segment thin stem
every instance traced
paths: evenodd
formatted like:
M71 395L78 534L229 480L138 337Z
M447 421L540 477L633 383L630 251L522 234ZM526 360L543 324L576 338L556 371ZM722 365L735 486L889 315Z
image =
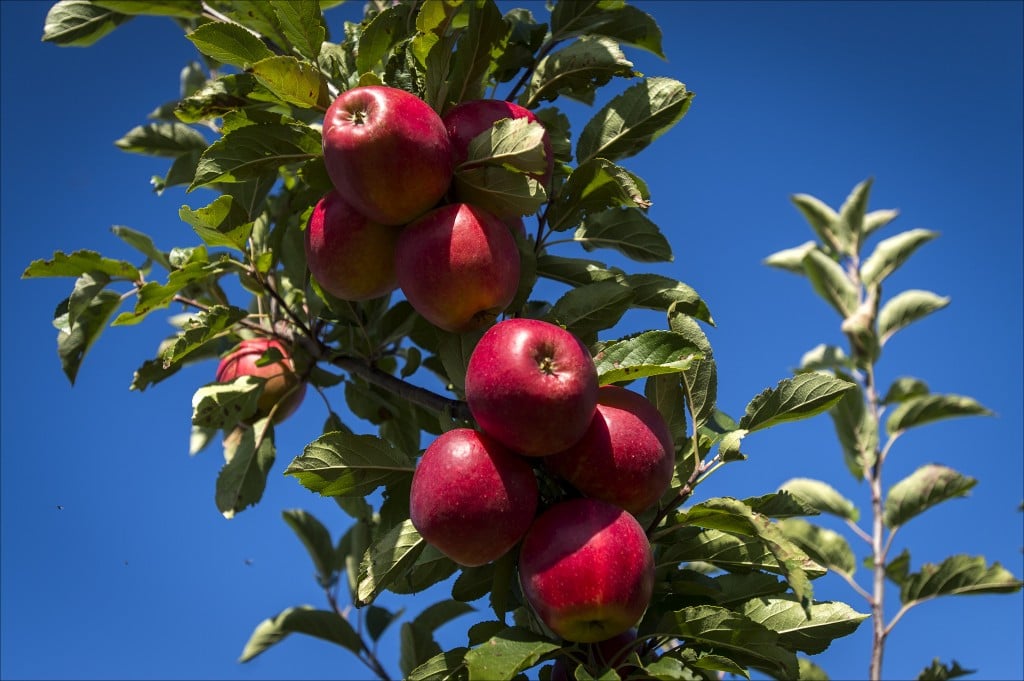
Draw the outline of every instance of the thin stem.
M881 677L885 645L888 632L885 625L885 561L888 544L885 543L884 510L884 502L882 484L882 470L883 458L881 453L876 452L875 461L870 466L866 466L865 475L870 485L873 518L871 540L873 563L873 585L871 602L873 626L873 634L869 678L873 681L878 681ZM865 398L876 428L880 425L880 412L873 364L869 363L865 371ZM886 451L891 444L891 439L886 445Z
M837 570L832 570L837 574L843 578L850 586L870 604L873 600L872 594L867 591L857 583L849 573Z
M848 527L856 534L862 539L870 545L872 541L871 535L864 531L861 527L851 520L847 519L845 521Z

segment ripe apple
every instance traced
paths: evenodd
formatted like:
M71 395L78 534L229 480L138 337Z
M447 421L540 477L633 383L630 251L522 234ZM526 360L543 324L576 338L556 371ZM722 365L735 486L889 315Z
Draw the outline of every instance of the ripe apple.
M674 468L675 450L671 433L659 410L643 395L618 386L606 385L599 388L595 415L583 436L572 446L545 459L545 468L568 482L585 496L600 499L616 505L638 515L658 501L670 485Z
M448 111L442 118L451 142L455 167L466 161L470 144L474 138L488 130L497 122L504 119L525 119L531 122L540 122L532 111L515 103L496 99L464 101ZM545 130L543 138L543 145L547 162L546 172L533 176L546 188L552 174L554 159L549 136Z
M341 93L328 108L324 120L322 134L325 166L330 179L343 198L373 222L392 226L407 223L433 207L444 196L452 179L453 167L450 141L440 116L420 98L403 90L385 86L360 86Z
M524 318L511 318L498 323L486 331L475 346L467 366L465 386L466 400L474 418L482 430L521 454L529 456L544 456L566 449L579 439L587 429L594 415L598 392L597 375L592 357L580 340L564 328L544 321Z
M306 391L306 386L295 371L294 363L286 347L279 340L266 338L254 338L241 341L233 350L220 361L216 373L216 381L223 383L230 382L242 376L251 376L266 379L257 404L257 417L265 417L280 403L273 417L273 423L279 423L292 414L302 402ZM271 347L281 354L281 359L258 367L257 363Z
M533 520L538 503L538 485L532 469L528 462L485 434L466 428L458 428L440 435L428 446L415 470L410 493L410 517L414 526L425 540L462 566L480 566L501 557L521 539Z
M519 560L520 582L524 596L538 617L556 634L566 640L586 643L606 640L625 632L637 624L649 604L653 591L655 565L652 550L643 529L632 515L617 506L595 499L578 498L554 504L536 519L523 540Z
M614 669L623 680L639 670L633 665L624 663L632 650L638 634L634 628L605 640L583 645L583 652L587 659L583 664L592 677L597 678L603 670ZM550 676L550 681L575 681L575 670L579 662L566 656L557 657Z
M372 299L389 293L398 287L394 254L400 228L372 222L345 201L337 191L331 191L317 203L310 217L305 234L305 251L310 272L323 289L334 296L346 300L358 301Z
M459 333L480 329L490 324L513 300L519 283L520 259L515 240L507 225L486 211L468 204L454 203L436 208L404 228L399 236L396 248L396 265L399 284L411 306L431 323L444 330Z

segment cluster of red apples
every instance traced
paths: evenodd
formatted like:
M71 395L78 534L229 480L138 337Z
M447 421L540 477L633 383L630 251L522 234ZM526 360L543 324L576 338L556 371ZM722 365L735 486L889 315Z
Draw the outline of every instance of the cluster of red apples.
M325 115L322 133L325 166L334 188L315 205L305 233L305 248L310 273L323 290L338 298L357 301L375 298L400 288L413 308L435 326L457 334L486 327L512 302L519 283L520 259L512 229L522 230L522 217L492 202L471 187L452 181L459 166L472 165L469 146L477 136L489 132L496 122L506 119L537 120L532 112L516 104L499 100L472 100L453 107L442 117L422 99L401 89L384 86L358 86L336 97ZM549 170L534 179L546 184L554 164L546 132L544 142Z
M628 632L640 619L651 600L655 563L645 531L634 516L655 505L671 484L675 451L670 432L658 409L642 395L616 385L599 386L595 366L586 346L564 328L536 319L514 318L496 323L484 333L469 358L465 387L467 404L480 430L460 428L443 433L427 448L416 469L411 487L410 518L426 541L463 566L479 566L500 558L519 544L518 566L521 591L538 617L556 634L566 640L585 643L604 641ZM563 481L569 494L542 508L537 474Z

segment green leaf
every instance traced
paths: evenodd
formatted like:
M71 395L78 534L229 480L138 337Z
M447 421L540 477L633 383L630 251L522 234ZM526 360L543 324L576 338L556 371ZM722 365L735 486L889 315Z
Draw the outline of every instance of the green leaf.
M818 665L804 657L798 657L799 671L798 678L802 681L830 681L827 673Z
M911 558L908 550L904 548L897 557L891 560L885 567L885 576L897 586L901 587L909 575Z
M673 564L680 562L705 562L722 569L744 573L754 570L761 570L777 574L783 574L783 569L769 549L759 538L735 535L717 530L685 526L677 526L671 529L671 542L666 548L664 555L659 558L658 565ZM805 570L809 577L816 578L826 574L825 568L815 563L810 563Z
M316 65L290 56L271 56L252 64L249 70L257 80L261 84L282 101L292 105L304 108L318 108L325 109L330 103L327 80Z
M928 384L921 380L913 377L899 377L891 384L884 397L882 403L888 405L903 402L911 398L928 395L930 391Z
M264 39L276 44L280 48L287 49L289 45L282 32L276 9L276 0L233 0L230 4L225 6L224 13L236 22L260 35Z
M612 207L636 207L645 208L650 206L649 191L635 175L605 159L594 159L573 169L551 204L549 214L549 224L554 231L564 231L578 224L587 214L595 214Z
M781 489L780 491L743 499L742 502L755 512L770 518L784 518L819 515L819 511L801 497L793 494L789 490Z
M67 301L67 328L73 329L79 316L86 311L93 300L106 286L110 281L109 277L101 272L83 274L77 279L73 290Z
M913 229L899 234L879 242L872 253L863 262L860 269L861 280L868 286L877 285L904 263L917 248L938 236L937 232L930 231L923 229Z
M58 355L64 372L73 386L84 357L102 332L111 316L121 304L121 298L118 293L108 290L100 290L88 302L84 308L78 310L74 326L70 324L68 311L64 306L70 304L70 298L58 307L58 314L54 320L54 324L58 330L57 343Z
M88 273L103 273L113 279L121 279L133 282L139 280L140 276L139 270L129 262L102 257L99 253L89 250L78 250L69 255L59 251L55 252L51 260L36 260L30 263L23 273L21 278L56 277L78 277Z
M808 253L815 249L816 245L814 241L808 241L798 246L776 252L763 260L763 264L792 272L801 275L806 273L803 262Z
M115 225L110 229L114 234L133 247L145 255L154 262L169 270L171 266L166 253L157 248L151 238L147 235L125 226Z
M964 496L976 485L977 480L947 467L935 464L926 464L904 479L892 486L886 495L883 520L888 527L903 526L907 521L934 506L947 500Z
M220 62L242 68L275 55L260 39L251 32L236 24L218 21L200 25L186 36L200 52Z
M908 290L895 295L883 305L878 314L878 331L879 341L882 345L896 332L914 322L930 314L947 306L951 298L940 296L927 290Z
M418 533L410 520L406 520L393 527L381 537L375 540L363 557L359 567L357 598L356 606L361 607L372 602L378 594L408 569L425 549L426 543Z
M657 631L671 634L677 638L685 639L689 644L707 647L740 662L785 678L795 678L797 669L796 655L781 646L777 633L739 613L716 606L702 605L668 613L662 618Z
M49 10L44 21L42 40L62 46L74 46L83 47L91 45L131 17L110 10L86 0L61 0L53 5Z
M277 643L292 633L299 633L315 637L341 646L354 653L358 653L361 648L361 640L349 622L333 611L318 610L310 606L301 606L286 609L273 618L269 618L260 623L252 633L238 661L247 662Z
M543 141L545 130L540 123L523 118L513 119L509 118L497 121L488 129L476 136L469 144L465 166L474 166L478 164L505 166L527 173L540 174L547 170L547 161Z
M841 347L824 344L820 344L805 353L801 358L799 372L820 371L845 371L853 368L853 363Z
M671 310L675 313L681 313L705 322L713 326L714 322L706 303L693 288L682 282L658 274L642 273L625 275L625 281L633 289L633 300L632 307L650 309L667 312Z
M447 92L446 101L453 103L482 98L485 94L485 77L492 66L492 54L500 51L506 34L506 26L499 9L493 1L488 1L469 4L468 10L468 24L460 33L451 58L451 66L448 72Z
M864 216L863 225L863 234L862 241L868 236L879 229L885 226L899 216L899 210L887 209L881 210L871 211Z
M205 244L211 247L224 246L246 254L246 244L253 230L253 221L245 209L229 195L221 195L210 204L195 211L185 204L179 210L179 217L192 227Z
M248 104L250 95L263 89L253 75L246 73L229 74L207 82L201 89L177 102L174 112L178 119L186 123L194 123L221 117Z
M833 487L822 481L806 478L793 478L780 485L779 489L787 491L802 498L820 512L834 515L841 518L855 522L859 519L860 513L856 506L837 491Z
M464 658L469 649L464 647L458 647L434 656L412 671L407 677L408 681L462 681L468 678L464 662Z
M547 321L564 327L578 337L583 338L614 326L630 306L632 295L631 288L613 280L606 280L570 289L556 301L546 316Z
M317 59L326 36L326 30L322 13L321 3L316 0L270 0L275 14L280 31L288 44L303 56L315 62Z
M659 374L647 378L644 385L644 393L647 398L659 411L669 428L674 443L682 444L686 440L687 428L687 417L684 394L682 388L680 377L672 374Z
M399 667L403 678L407 678L412 671L423 662L443 652L430 632L426 631L414 622L404 622L400 630Z
M756 513L742 501L730 498L713 498L695 505L677 517L678 522L757 538L768 547L793 591L805 609L810 607L813 591L807 570L816 567L808 556L784 535L777 525L764 516Z
M369 20L358 37L358 45L355 57L356 72L362 74L375 71L382 66L382 61L389 50L406 38L409 25L409 16L414 6L407 3L400 3L383 9Z
M624 280L625 276L620 269L610 267L603 263L593 260L552 255L544 251L537 258L537 275L572 286L578 286L608 280Z
M318 582L322 587L327 588L332 585L336 571L335 567L336 561L335 548L328 529L314 516L305 510L297 509L287 509L281 512L283 519L304 545L312 560L318 576Z
M814 291L833 307L845 318L851 316L857 309L859 304L857 288L850 280L841 266L834 260L819 249L815 248L808 251L803 261L804 270L811 282Z
M585 251L592 251L598 248L611 248L638 262L671 262L673 258L670 244L655 223L648 218L640 209L628 208L613 208L589 215L574 234L574 240L580 243Z
M765 598L759 598L746 602L740 611L743 615L777 633L779 644L788 649L814 655L824 652L833 640L852 634L869 615L857 612L847 604L840 602L824 602L812 604L809 616L792 596L787 594Z
M835 225L839 218L838 214L826 204L815 197L805 194L796 194L791 197L792 203L798 208L810 225L820 240L826 254L831 256L836 251L842 251L841 244L837 237Z
M401 573L392 581L388 583L387 589L393 593L407 595L416 594L445 580L454 574L460 568L457 564L433 546L427 545L409 568ZM408 498L408 486L404 491L406 499ZM405 515L409 513L406 508Z
M805 552L816 562L832 570L850 575L856 571L856 558L848 542L841 534L797 518L789 518L779 522L779 527L785 535Z
M258 398L262 391L264 381L252 376L241 376L229 383L215 383L201 387L194 393L192 400L193 413L192 418L193 425L207 427L228 429L256 413Z
M494 581L495 573L495 566L493 562L481 566L464 568L456 579L452 586L451 594L454 599L464 602L471 602L479 599L488 594Z
M340 432L331 432L323 435L306 446L302 454L294 459L283 474L294 476L303 486L324 496L365 496L380 486L408 479L414 471L414 464L406 455L384 440L371 435L357 435Z
M669 373L679 373L688 369L694 361L702 357L700 351L685 337L672 331L652 330L613 341L604 345L595 357L595 363L601 385Z
M560 40L576 35L602 35L626 44L646 50L664 59L661 43L663 34L654 19L638 8L619 2L563 0L555 4L551 14L552 36Z
M669 324L671 330L691 343L703 356L694 360L690 367L683 371L683 381L686 388L686 399L690 410L698 428L707 422L714 413L717 397L717 367L714 360L712 348L700 326L688 312L692 306L688 303L673 303L668 312Z
M838 219L834 224L834 229L845 247L845 252L850 255L859 252L859 246L863 242L864 222L870 191L873 181L872 179L867 179L856 186L851 192L840 208Z
M611 100L588 122L580 134L576 149L576 157L579 165L596 157L614 161L637 154L670 129L684 117L694 96L683 84L672 78L644 78Z
M366 606L365 613L365 617L367 633L372 641L378 641L386 629L400 617L404 611L404 607L397 612L393 613L384 608L374 605Z
M270 418L263 418L252 425L240 424L224 437L224 452L226 461L217 478L215 500L219 511L228 519L248 507L256 504L261 498L266 486L267 476L275 458L274 433Z
M413 621L427 631L432 632L454 619L476 610L462 601L447 599L433 604L424 609Z
M587 104L593 104L595 90L606 84L614 77L630 77L634 75L633 65L625 56L616 41L600 36L586 36L553 53L546 55L538 64L518 103L531 110L544 101L551 101L562 95Z
M916 678L920 681L942 681L972 674L977 670L971 670L961 667L955 659L951 665L946 665L941 662L939 658L934 658L930 666L922 670Z
M745 413L739 423L740 428L753 431L769 427L779 423L807 418L827 410L839 401L854 384L823 373L811 372L797 375L779 382L776 387L767 389L756 397L747 405Z
M194 151L201 152L207 148L207 141L199 132L182 123L173 122L169 123L152 123L135 127L114 143L116 147L127 152L156 156L175 157Z
M322 155L320 134L307 126L299 124L267 124L263 125L250 125L233 130L208 147L201 157L195 178L187 191L216 182L239 182L258 177L268 171L274 171L281 166L303 162Z
M510 627L496 634L483 644L468 651L463 659L468 669L470 681L511 681L520 672L533 666L545 655L559 649L560 645L526 629L515 627Z
M179 362L185 357L206 343L220 336L237 322L246 317L248 313L240 308L215 305L190 317L182 326L182 331L174 343L161 353L161 358L165 369Z
M987 567L983 556L954 555L948 558L938 565L929 563L923 565L920 572L909 575L901 588L901 601L906 608L938 596L953 595L964 595L988 593L1014 593L1021 589L1023 583L997 562Z
M460 197L469 202L491 207L492 212L504 215L527 215L535 213L548 200L544 189L538 180L518 171L494 164L476 167L461 167L455 173L453 184Z
M462 334L456 334L437 330L438 346L438 355L444 368L448 380L459 394L464 394L466 370L471 355L483 332L473 332Z
M93 4L115 12L127 15L139 15L166 16L184 18L196 18L202 14L202 2L198 0L92 0Z
M970 397L951 394L931 394L908 399L899 404L890 414L886 423L887 432L891 435L910 428L952 417L974 415L991 415L992 412Z
M877 421L866 407L862 389L855 382L849 392L829 411L834 427L843 450L844 460L852 475L858 480L864 478L864 471L875 463L878 455L879 437Z
M141 322L146 316L155 310L165 308L173 302L174 297L185 287L202 282L223 274L230 266L226 263L214 263L193 261L169 273L167 284L151 281L137 289L136 304L133 311L120 314L113 322L114 326L131 325Z

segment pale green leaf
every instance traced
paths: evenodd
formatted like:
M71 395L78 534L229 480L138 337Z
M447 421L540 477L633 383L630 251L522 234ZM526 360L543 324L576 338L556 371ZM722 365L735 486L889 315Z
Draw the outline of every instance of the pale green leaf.
M273 57L274 53L255 35L241 26L225 22L210 22L200 25L186 36L200 52L220 62L242 68L267 58Z
M242 253L247 253L246 245L253 229L253 221L244 208L229 195L220 196L207 206L194 210L184 204L179 210L179 217L192 227L205 244L211 247L221 246L231 248Z
M463 166L471 167L481 164L504 166L527 173L538 174L544 173L548 167L543 141L545 130L540 123L522 118L508 118L497 121L489 128L471 140L467 150L467 159Z
M526 629L515 627L510 627L496 634L483 644L468 651L463 659L468 669L470 681L511 681L520 672L533 666L543 656L560 648L559 644L538 635Z
M88 273L101 273L107 275L112 279L121 279L134 282L140 278L139 270L132 264L128 262L104 257L95 251L87 250L79 250L67 255L60 251L55 252L51 260L33 260L22 274L22 278L57 277L78 277Z
M808 251L803 261L804 270L811 282L814 291L842 315L845 319L854 313L857 309L859 304L857 287L850 280L842 266L819 249L815 248Z
M873 180L869 178L856 186L847 197L840 209L838 219L834 224L835 232L845 247L845 251L849 256L859 251L859 246L863 241L864 221L871 188Z
M86 0L61 0L50 7L44 21L42 40L62 46L74 46L83 47L91 45L132 17L115 12Z
M288 56L271 56L252 64L249 70L257 80L261 84L282 101L298 107L326 109L330 102L327 81L316 65Z
M744 573L754 570L760 570L777 574L784 574L784 570L770 550L760 538L749 536L740 536L714 529L702 529L695 527L684 527L680 529L673 528L671 540L658 560L658 567L669 564L674 565L680 562L705 562L722 569ZM818 578L826 573L825 568L811 560L803 569L810 578Z
M950 499L965 496L977 483L976 479L962 474L948 467L935 464L927 464L920 467L910 475L892 486L885 498L884 519L887 526L892 527L903 525L909 520L936 505Z
M980 415L991 415L992 412L972 398L953 394L930 394L911 398L900 403L890 414L886 423L887 432L891 435L909 428L923 425L940 420L959 416Z
M785 490L802 498L820 512L834 515L841 518L855 522L859 519L859 511L853 503L844 497L830 485L822 481L806 478L793 478L780 485L779 490Z
M896 332L914 322L948 305L951 298L940 296L927 290L908 290L895 295L882 306L878 314L878 331L879 341L882 345Z
M803 262L808 253L815 248L815 241L808 241L800 245L779 251L765 258L763 264L792 272L798 274L805 274L805 270Z
M914 229L903 232L878 243L872 253L863 262L860 269L861 280L868 286L880 284L883 280L904 263L917 248L938 236L937 232L921 229Z
M893 381L882 400L882 404L894 404L902 402L912 398L928 395L930 392L928 385L922 380L912 377L899 377Z
M782 533L803 550L811 559L829 569L849 575L856 571L856 558L847 540L840 534L832 530L818 526L800 518L789 518L778 522Z
M198 426L228 429L256 413L258 399L265 381L252 376L241 376L228 383L215 383L198 388L192 397L192 424Z
M794 598L787 594L773 597L754 599L745 603L740 611L749 618L778 633L780 644L787 648L814 655L824 652L833 640L852 634L869 615L857 612L847 604L840 602L822 602L812 604L809 616Z
M841 243L836 235L835 224L839 218L838 214L829 206L815 197L805 194L796 194L791 197L792 201L808 222L819 239L826 254L831 255L837 251L841 251Z

